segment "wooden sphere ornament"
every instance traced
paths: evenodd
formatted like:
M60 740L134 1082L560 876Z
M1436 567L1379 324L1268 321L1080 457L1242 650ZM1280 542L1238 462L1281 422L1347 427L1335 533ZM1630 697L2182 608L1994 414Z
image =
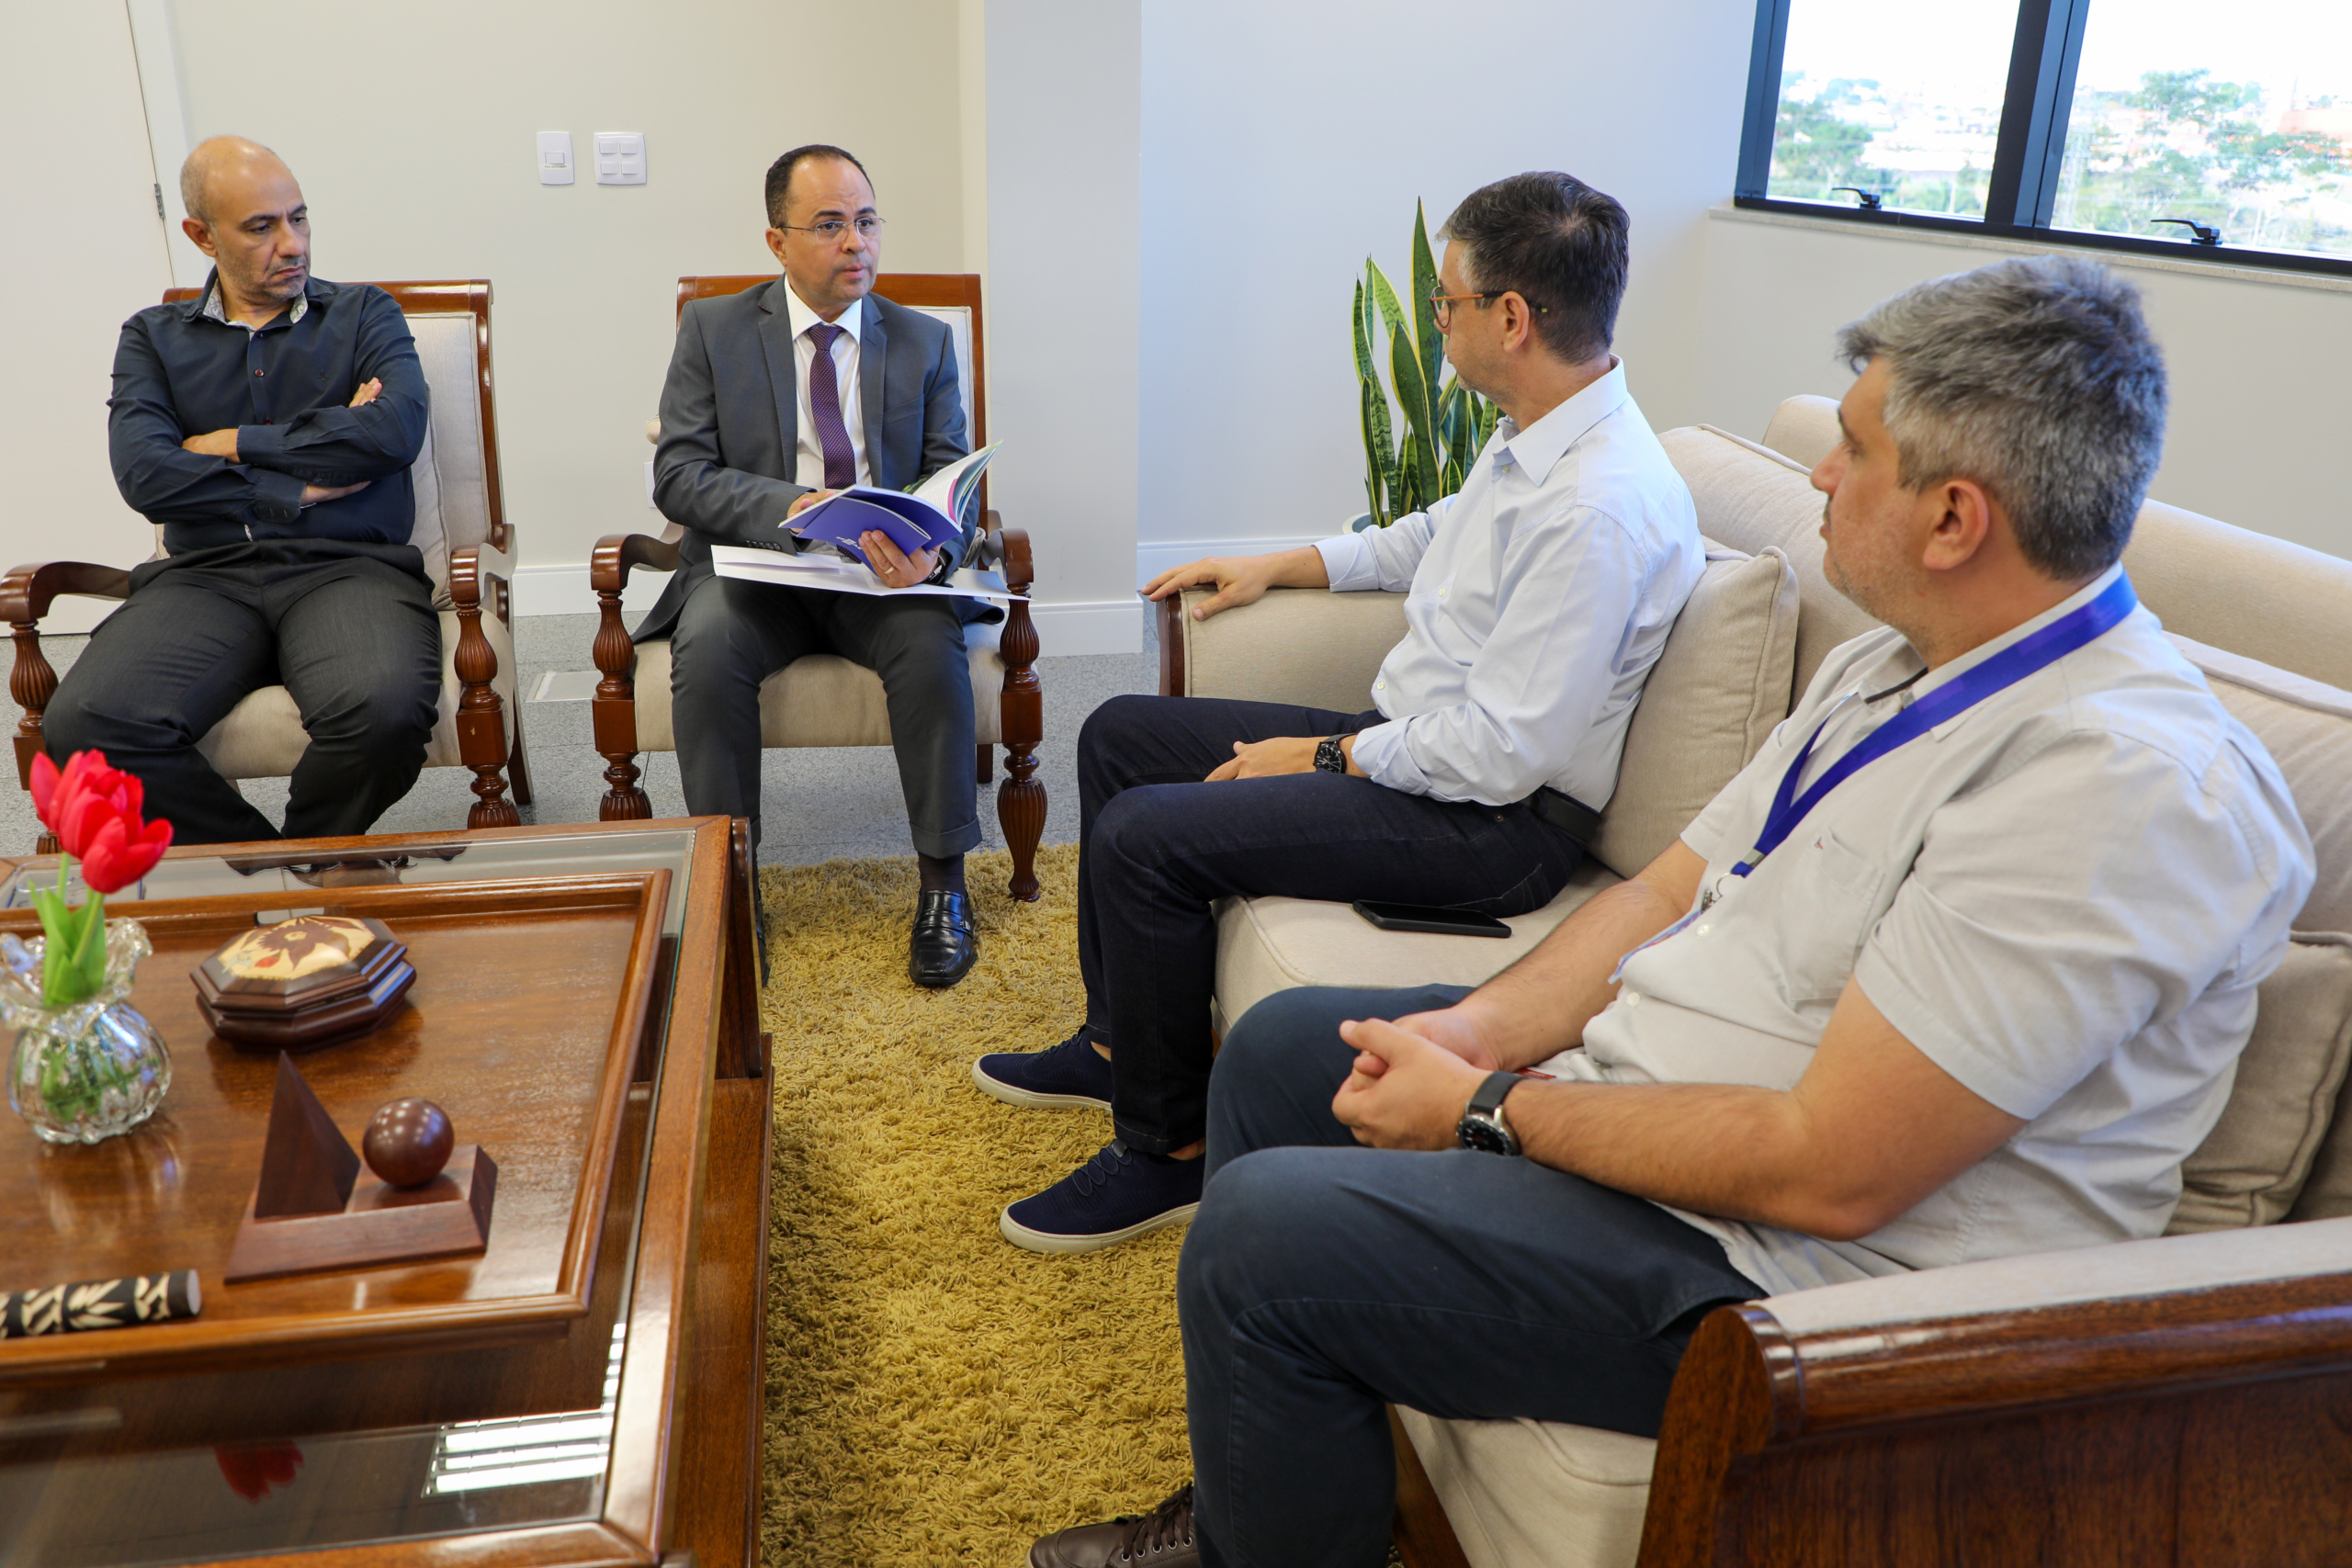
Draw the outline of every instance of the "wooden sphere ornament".
M455 1145L451 1121L440 1106L421 1098L405 1098L387 1103L373 1115L363 1135L362 1152L368 1168L393 1188L409 1189L422 1186L440 1175Z
M373 1031L396 1010L416 976L404 947L382 923L372 919L309 914L241 934L205 960L193 973L199 1010L219 1036L242 1048L301 1053Z

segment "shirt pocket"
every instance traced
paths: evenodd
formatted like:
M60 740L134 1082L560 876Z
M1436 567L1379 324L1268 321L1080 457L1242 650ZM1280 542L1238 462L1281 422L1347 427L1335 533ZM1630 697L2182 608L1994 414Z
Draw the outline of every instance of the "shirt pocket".
M1793 863L1786 866L1778 897L1783 912L1781 984L1786 1001L1796 1007L1837 1001L1851 976L1860 949L1881 913L1879 895L1885 877L1883 867L1826 828L1806 831L1802 827L1772 858L1793 854Z

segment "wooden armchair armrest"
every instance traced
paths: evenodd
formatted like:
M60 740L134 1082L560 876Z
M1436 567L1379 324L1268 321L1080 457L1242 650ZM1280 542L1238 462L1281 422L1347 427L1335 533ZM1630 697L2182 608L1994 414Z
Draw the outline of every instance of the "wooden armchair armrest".
M17 566L0 582L0 618L17 626L32 625L47 615L56 596L78 595L121 600L129 596L130 572L127 570L77 561L52 561Z
M1793 1294L1716 1311L1700 1327L1675 1382L1660 1440L1641 1560L1644 1568L1743 1558L1725 1542L1789 1541L1835 1517L1855 1530L1897 1540L1950 1499L1883 1472L1864 1483L1865 1454L1895 1455L1935 1473L1961 1474L2005 1451L2055 1470L2117 1471L2109 1490L2165 1486L2175 1479L2167 1464L2193 1467L2185 1450L2149 1465L2133 1446L2147 1430L2191 1425L2248 1457L2248 1469L2293 1464L2290 1450L2310 1449L2313 1434L2279 1404L2288 1396L2342 1404L2352 1387L2352 1218L2159 1239L1939 1269ZM1801 1495L1811 1524L1774 1512Z
M510 555L486 545L453 550L450 558L450 592L460 633L452 663L461 687L454 716L461 762L476 775L469 787L478 798L469 811L468 829L520 826L519 810L506 796L505 771L509 761L508 716L492 683L499 671L496 652L480 628L485 603L501 623L512 624L510 580L498 569L512 570ZM512 549L512 533L499 542Z
M73 560L20 565L0 579L0 617L10 624L16 650L9 680L10 694L24 712L13 739L21 786L29 788L31 761L43 751L45 707L57 690L58 677L40 648L39 624L58 596L72 594L120 600L130 595L130 570ZM54 852L54 840L44 832L39 852Z
M1340 593L1318 588L1272 589L1258 602L1196 621L1190 612L1214 591L1197 586L1159 602L1163 694L1245 698L1354 712L1370 705L1372 684L1383 659L1405 634L1404 594L1374 592Z
M625 587L630 570L640 568L658 570L674 570L680 562L679 547L647 535L611 535L599 539L592 557L591 585L597 592L619 593Z

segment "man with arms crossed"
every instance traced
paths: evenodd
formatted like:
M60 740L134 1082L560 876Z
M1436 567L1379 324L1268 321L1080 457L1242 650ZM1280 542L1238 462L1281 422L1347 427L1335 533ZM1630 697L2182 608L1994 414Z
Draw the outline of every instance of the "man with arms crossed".
M179 843L269 840L280 832L202 757L197 743L254 689L283 683L297 703L310 743L291 776L284 834L296 838L361 834L415 782L436 715L440 679L439 627L421 554L409 542L414 511L409 471L424 441L429 394L407 325L391 297L370 286L340 286L311 276L308 205L288 168L266 148L226 135L198 145L180 174L187 235L217 265L194 302L150 307L124 322L115 362L109 423L111 463L124 501L163 528L167 558L137 568L128 601L101 623L46 709L46 747L55 759L95 749L143 782L151 815L170 818Z
M967 973L978 953L962 858L978 840L975 717L963 624L984 611L977 601L932 595L867 597L715 576L712 544L759 545L797 552L804 544L784 524L852 483L904 491L967 451L953 341L938 320L873 295L882 221L864 166L840 147L808 144L781 155L766 173L767 244L784 269L773 284L686 306L661 402L654 498L664 516L684 528L680 564L635 639L670 637L675 740L688 812L747 817L756 842L761 824L761 682L805 654L835 652L880 674L922 882L910 941L910 978L922 987L952 987ZM859 540L883 584L895 589L942 580L969 550L965 539L909 557L878 532Z
M1137 1533L1166 1543L1158 1564L1378 1564L1389 1532L1393 1468L1384 1401L1449 1417L1528 1417L1655 1435L1676 1364L1700 1316L1720 1303L1923 1268L2161 1235L2180 1192L2179 1168L2221 1114L2256 1001L2313 879L2310 844L2277 768L2137 605L2118 562L2162 442L2165 377L2132 289L2093 265L2044 256L1923 284L1846 329L1841 346L1861 373L1840 408L1845 441L1817 468L1829 581L1888 626L1833 650L1792 716L1675 844L1636 877L1592 898L1527 959L1477 990L1294 991L1267 1000L1233 1030L1215 1076L1206 1194L1179 1271L1197 1484L1142 1520L1063 1532L1032 1552L1043 1568L1097 1563Z
M1496 400L1504 416L1459 493L1390 526L1277 555L1204 560L1164 573L1148 589L1156 599L1211 581L1219 591L1193 612L1207 616L1280 586L1409 590L1407 636L1386 658L1362 714L1252 702L1128 696L1098 707L1080 733L1080 952L1089 1006L1084 1028L1048 1051L983 1056L973 1067L978 1088L1016 1105L1107 1105L1117 1136L1080 1169L1000 1217L1006 1239L1038 1251L1089 1250L1189 1218L1200 1193L1216 943L1212 902L1220 897L1277 894L1325 900L1385 899L1514 916L1550 901L1577 864L1613 788L1625 730L1642 685L1705 564L1690 496L1632 399L1610 343L1626 275L1627 217L1618 202L1564 174L1531 172L1474 192L1449 220L1436 316L1462 383Z

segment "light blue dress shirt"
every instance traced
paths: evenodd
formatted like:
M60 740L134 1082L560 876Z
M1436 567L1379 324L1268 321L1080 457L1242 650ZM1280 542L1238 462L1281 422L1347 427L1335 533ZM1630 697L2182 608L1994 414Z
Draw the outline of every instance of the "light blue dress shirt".
M1459 493L1389 525L1318 543L1333 591L1407 590L1408 634L1385 659L1370 695L1387 721L1361 732L1352 748L1356 766L1385 786L1445 801L1518 802L1547 784L1598 810L1613 794L1626 729L1643 684L1705 565L1690 493L1628 392L1621 360L1607 374L1522 430L1505 418L1476 460Z

